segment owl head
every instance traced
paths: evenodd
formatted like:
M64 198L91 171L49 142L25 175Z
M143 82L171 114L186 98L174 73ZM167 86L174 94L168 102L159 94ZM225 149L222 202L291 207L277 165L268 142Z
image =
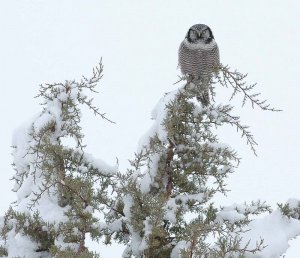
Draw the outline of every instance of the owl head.
M200 43L209 44L214 38L214 37L211 30L207 25L203 24L197 24L195 25L191 26L187 33L186 38L190 43Z

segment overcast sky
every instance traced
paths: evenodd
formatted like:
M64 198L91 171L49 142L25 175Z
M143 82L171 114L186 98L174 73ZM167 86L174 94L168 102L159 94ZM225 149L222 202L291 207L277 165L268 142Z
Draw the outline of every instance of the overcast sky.
M263 112L257 109L252 110L249 105L242 109L239 98L232 103L236 106L235 112L251 129L259 145L257 151L258 157L254 156L233 128L226 128L220 131L220 140L233 146L242 158L242 163L228 181L228 188L232 190L226 198L218 198L219 202L225 204L261 199L265 200L274 207L277 202L283 202L290 198L300 198L300 183L299 156L300 134L299 91L300 77L299 69L300 51L300 2L289 0L254 0L250 1L230 0L225 1L139 0L97 0L50 0L0 0L0 16L1 32L0 36L1 118L0 150L1 154L0 213L4 214L11 202L15 200L15 194L10 191L12 183L9 179L13 174L11 154L11 138L14 130L25 121L41 110L38 99L33 98L38 92L39 84L63 81L70 79L79 79L81 75L90 75L92 67L96 65L102 56L104 67L104 77L99 86L100 93L95 99L102 112L106 112L108 117L116 122L115 126L84 112L83 125L89 152L109 163L114 163L117 157L120 163L120 169L124 171L128 166L127 160L133 157L139 139L151 125L150 112L163 94L176 88L173 84L179 74L177 67L177 53L179 45L191 24L204 23L210 26L220 49L221 62L248 74L249 83L258 82L257 89L273 106L283 109L280 113ZM285 258L298 258L300 251L300 240L295 240ZM121 248L113 247L104 252L102 257L119 257ZM229 89L219 89L217 101L227 102Z

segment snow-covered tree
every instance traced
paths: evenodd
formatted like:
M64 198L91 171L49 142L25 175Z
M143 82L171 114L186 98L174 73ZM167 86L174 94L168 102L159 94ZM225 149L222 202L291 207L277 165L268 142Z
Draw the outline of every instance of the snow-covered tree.
M216 193L227 193L225 181L229 174L238 166L240 159L235 151L228 145L220 142L217 136L218 127L228 124L236 128L246 140L255 154L256 143L247 126L242 125L239 117L232 114L233 107L229 105L213 104L204 106L197 100L197 96L201 96L204 88L200 81L196 83L189 78L181 78L186 82L179 89L166 94L159 102L152 114L154 124L150 131L141 141L139 149L131 163L132 166L125 175L120 175L119 195L109 217L111 221L109 241L112 236L127 245L122 257L151 258L193 258L202 258L243 257L256 254L263 250L265 246L261 234L251 241L248 237L249 224L256 215L271 211L270 207L260 200L249 204L235 204L229 207L217 207L212 201ZM243 104L248 100L262 109L276 111L263 101L258 99L258 94L251 93L254 85L247 86L244 81L245 75L232 71L227 67L221 65L219 75L208 83L214 97L214 84L233 87L233 97L240 91L244 94Z
M93 99L88 97L85 92L94 93L97 84L102 76L102 62L94 69L92 78L83 77L80 82L68 81L61 83L41 85L39 96L43 99L41 112L16 131L13 140L13 153L15 173L13 177L15 184L13 191L17 192L17 200L0 221L0 257L29 258L93 258L99 257L99 253L89 251L86 245L86 236L90 235L93 241L105 237L105 241L108 245L113 239L126 245L123 258L249 258L259 257L268 258L279 257L288 249L288 240L300 234L300 201L293 199L284 204L278 204L278 209L272 212L270 207L266 203L259 200L248 204L235 204L225 207L218 207L214 203L214 198L217 193L227 194L226 179L239 164L240 159L237 154L229 145L222 143L217 135L219 127L227 124L235 127L255 154L256 143L248 127L241 123L240 117L232 114L233 109L232 105L211 104L203 106L197 97L203 95L203 89L210 88L213 97L215 84L233 88L232 98L239 92L244 95L243 104L248 100L263 110L277 111L251 92L255 85L246 86L245 81L246 76L221 65L217 78L212 79L204 88L200 80L196 82L189 78L180 78L185 83L177 89L164 95L152 113L154 123L151 129L141 140L139 149L131 163L130 169L125 173L118 172L117 166L110 166L86 153L83 141L84 137L80 124L81 116L81 106L86 106L95 114L109 121L93 104ZM264 217L256 216L262 213L268 214Z
M86 153L83 141L84 136L80 125L81 115L81 106L86 106L96 115L108 120L93 103L93 99L88 97L85 93L96 93L95 88L102 76L103 68L101 62L94 70L91 78L83 77L79 82L73 81L67 81L60 83L41 85L38 97L43 99L41 113L20 128L15 134L13 140L13 153L15 173L13 177L15 184L13 191L17 192L17 200L14 204L6 213L1 223L1 231L2 245L0 251L2 256L31 258L38 257L85 257L98 257L98 254L90 252L86 246L86 237L89 232L92 239L98 240L104 233L99 226L103 205L108 203L110 198L108 192L113 184L112 179L116 173L117 167L110 166Z

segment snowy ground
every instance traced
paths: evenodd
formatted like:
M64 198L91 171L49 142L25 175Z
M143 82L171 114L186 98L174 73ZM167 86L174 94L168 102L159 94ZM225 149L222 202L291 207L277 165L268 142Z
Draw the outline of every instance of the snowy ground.
M37 93L39 84L46 82L56 82L79 77L83 74L89 75L92 67L103 57L104 73L99 96L97 101L101 109L118 124L112 125L87 115L83 120L89 152L110 163L114 163L117 156L122 170L129 166L127 160L133 157L139 139L148 129L152 123L150 113L160 97L166 92L172 91L178 74L177 65L177 50L189 26L198 23L205 23L210 26L219 45L222 62L249 74L249 82L258 82L257 89L275 106L284 110L280 113L270 113L253 110L249 107L242 109L238 101L236 103L236 113L241 115L243 122L250 125L258 143L258 157L253 156L250 150L231 128L226 128L220 132L222 141L228 143L238 151L243 160L236 174L232 175L228 183L231 190L227 198L219 197L218 201L225 205L259 199L264 199L275 208L276 202L284 202L290 198L300 198L299 181L298 148L300 141L299 84L300 80L299 65L300 53L299 48L300 42L299 23L300 3L292 0L282 1L216 1L143 1L134 0L128 1L94 0L88 1L2 0L0 4L1 39L0 44L1 97L0 108L2 117L1 130L1 178L0 193L2 197L0 205L1 215L7 210L9 203L15 200L15 196L10 190L13 186L9 179L13 173L11 166L11 137L15 128L40 110L37 99L32 99ZM285 258L298 258L300 251L300 238L289 242L291 246ZM103 257L119 257L122 247L113 246L103 251ZM227 94L225 89L220 89L217 101L225 102ZM94 249L99 249L98 245L93 244Z

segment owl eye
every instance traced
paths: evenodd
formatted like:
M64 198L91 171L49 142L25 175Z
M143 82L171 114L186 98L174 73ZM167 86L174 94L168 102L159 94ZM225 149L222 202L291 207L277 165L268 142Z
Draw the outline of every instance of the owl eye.
M204 38L207 34L208 30L206 29L201 32L199 32L199 36L200 38Z
M188 38L193 41L197 39L198 37L198 32L196 31L191 29L188 34Z

